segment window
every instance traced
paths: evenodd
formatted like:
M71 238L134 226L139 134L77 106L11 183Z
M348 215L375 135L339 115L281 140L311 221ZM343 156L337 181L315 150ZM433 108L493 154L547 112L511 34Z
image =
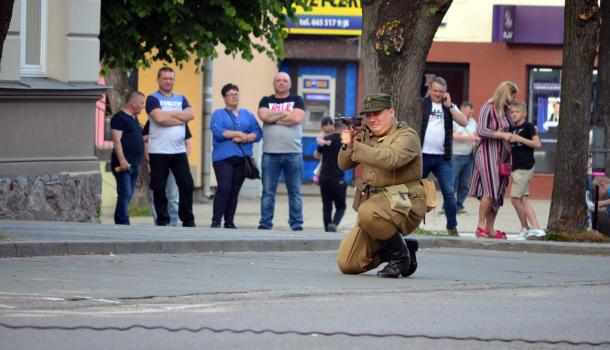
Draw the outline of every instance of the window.
M21 17L21 75L30 77L35 76L45 76L47 29L47 0L22 0Z
M560 120L561 99L560 101L561 79L562 73L560 68L538 67L529 67L528 101L528 111L529 121L537 126L538 132L543 147L534 151L534 156L536 161L535 170L536 173L554 173L556 153L556 147L558 135L558 127ZM597 78L597 71L593 71L593 91L595 91L595 86ZM591 104L594 105L594 99Z

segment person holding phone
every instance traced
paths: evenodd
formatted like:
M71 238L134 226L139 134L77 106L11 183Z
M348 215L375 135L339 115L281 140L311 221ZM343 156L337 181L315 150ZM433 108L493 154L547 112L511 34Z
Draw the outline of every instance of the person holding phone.
M431 171L438 180L443 196L443 207L447 221L446 227L450 236L458 236L456 213L457 209L454 188L454 180L452 160L453 122L463 127L467 126L467 119L452 102L451 97L447 90L447 82L441 77L437 76L432 79L427 96L422 99L422 106L421 141L423 160L423 169L422 178L427 178Z

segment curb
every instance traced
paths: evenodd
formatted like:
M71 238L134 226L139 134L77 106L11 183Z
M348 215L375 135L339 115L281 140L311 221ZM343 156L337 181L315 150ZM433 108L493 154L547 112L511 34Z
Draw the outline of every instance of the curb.
M0 258L84 255L159 254L191 254L217 252L285 252L310 251L324 251L337 250L341 239L282 239L246 239L224 240L190 240L116 241L105 242L101 241L42 241L4 242L0 243ZM576 243L551 242L543 241L499 241L468 239L460 238L413 236L418 239L420 248L448 248L541 253L610 256L610 244Z
M189 254L217 252L266 252L275 251L279 252L302 251L318 251L337 250L340 240L334 239L319 239L313 240L293 239L289 240L283 239L275 240L182 240L160 241L127 241L111 242L89 241L39 242L12 242L0 243L0 258L46 256L90 255L151 254Z

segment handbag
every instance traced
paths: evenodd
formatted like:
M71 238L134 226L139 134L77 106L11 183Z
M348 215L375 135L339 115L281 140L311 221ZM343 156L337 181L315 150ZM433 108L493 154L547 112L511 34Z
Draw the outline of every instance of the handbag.
M511 175L512 167L511 163L501 163L499 169L499 174L502 176L509 176Z
M241 144L238 144L243 156L244 166L244 174L246 178L251 179L260 179L260 172L257 166L256 162L254 158L250 156L246 156L246 155ZM235 123L231 114L226 108L225 111L229 116L234 125L234 129L237 130Z
M249 179L260 179L260 172L253 157L244 155L243 160L244 158L244 169L245 177ZM242 152L243 154L243 150L242 148Z

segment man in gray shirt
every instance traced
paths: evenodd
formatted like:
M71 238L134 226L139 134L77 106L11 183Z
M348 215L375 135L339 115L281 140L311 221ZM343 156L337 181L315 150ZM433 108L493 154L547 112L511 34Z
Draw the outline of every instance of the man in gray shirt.
M258 116L263 123L263 142L262 175L263 192L261 200L261 218L257 229L272 229L273 221L276 191L280 175L283 172L289 197L289 225L293 231L301 231L303 222L301 188L303 165L301 138L302 139L305 108L303 99L299 96L290 94L291 80L287 73L280 72L275 75L273 83L274 89L273 95L263 97L259 103Z

